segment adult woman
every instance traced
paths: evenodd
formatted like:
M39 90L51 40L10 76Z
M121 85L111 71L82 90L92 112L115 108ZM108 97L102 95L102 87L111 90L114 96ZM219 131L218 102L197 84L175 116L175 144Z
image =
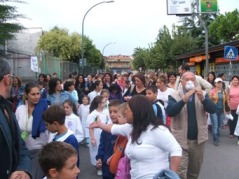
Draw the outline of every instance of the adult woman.
M232 117L233 115L233 120L229 120L228 123L229 124L230 136L231 138L234 137L234 131L237 123L238 117L238 115L236 113L237 107L239 104L239 76L236 76L236 75L231 78L231 84L229 88L228 87L229 96L229 100L231 111Z
M168 82L168 87L174 89L175 87L176 80L177 76L177 74L173 72L169 72L171 73L168 73L168 80L169 84Z
M75 87L75 91L76 90L78 94L78 97L79 101L78 99L79 104L82 104L82 100L81 100L82 98L85 94L85 84L86 86L85 82L84 75L80 74L76 77Z
M109 89L110 85L111 85L113 80L112 79L112 75L109 73L105 73L102 79L103 79L103 89Z
M157 82L156 84L158 88L158 93L157 98L158 100L162 100L164 103L164 107L166 108L168 104L168 97L174 90L174 89L167 87L167 79L164 75L160 75L158 79L157 78Z
M22 103L23 105L23 99L24 89L24 85L23 87L22 82L20 78L21 77L15 76L13 82L13 83L10 94L10 98L9 98L12 103L13 111L15 112L17 107L21 105Z
M214 72L209 72L207 76L207 81L213 86L215 86L214 80L215 82L216 77Z
M138 73L133 77L134 83L136 85L131 85L131 86L125 94L124 96L124 100L127 101L133 96L138 94L145 95L146 95L146 91L145 84L146 82L144 74L140 73Z
M48 132L45 127L42 117L43 113L47 108L48 107L47 102L45 99L41 99L40 96L40 90L37 84L31 83L27 83L25 87L25 90L24 97L27 101L24 101L24 105L19 106L16 111L16 117L18 121L21 132L21 136L26 143L26 147L28 148L31 158L32 162L32 177L35 178L43 178L44 174L41 169L39 165L38 159L38 155L42 146L46 144L48 141Z
M62 105L65 100L69 99L73 101L74 101L70 93L66 92L62 90L61 80L57 78L52 78L49 83L49 89L47 99L48 104L50 105L54 104L58 104ZM77 102L76 105L77 107Z
M216 78L215 81L215 87L209 92L209 96L216 105L217 108L216 113L210 114L211 123L212 125L212 129L213 141L215 146L218 146L220 133L221 126L223 122L224 117L224 113L228 113L230 110L228 106L229 105L228 100L228 96L225 90L223 89L222 80L221 78Z
M166 169L170 169L174 171L177 171L181 160L182 150L180 146L176 140L166 127L162 125L162 121L157 119L154 114L152 104L146 96L140 95L134 95L129 101L127 105L125 113L128 124L121 125L111 124L105 124L98 120L90 126L93 127L99 127L102 129L112 133L114 135L119 134L128 137L128 142L125 151L125 155L130 159L131 171L130 169L131 178L136 179L142 178L147 179L151 179L160 171Z

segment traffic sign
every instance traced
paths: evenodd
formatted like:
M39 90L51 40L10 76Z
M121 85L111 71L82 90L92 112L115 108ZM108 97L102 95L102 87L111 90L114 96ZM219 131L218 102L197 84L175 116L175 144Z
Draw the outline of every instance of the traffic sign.
M237 60L238 56L238 49L236 47L232 46L224 46L224 58L228 60Z

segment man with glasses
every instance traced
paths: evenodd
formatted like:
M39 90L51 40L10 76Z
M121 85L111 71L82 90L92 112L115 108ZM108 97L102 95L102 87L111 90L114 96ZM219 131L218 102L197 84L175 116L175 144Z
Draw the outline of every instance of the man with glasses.
M15 179L19 178L20 179L30 179L31 173L31 160L28 153L25 143L21 138L20 130L16 119L15 115L12 110L11 103L7 99L9 96L11 89L14 76L11 73L11 69L10 65L6 60L0 59L0 160L1 158L0 167L0 179Z

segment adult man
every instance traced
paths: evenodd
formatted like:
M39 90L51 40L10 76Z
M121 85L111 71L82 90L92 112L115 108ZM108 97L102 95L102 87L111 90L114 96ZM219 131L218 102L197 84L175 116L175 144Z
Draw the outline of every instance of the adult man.
M175 90L177 90L181 88L182 87L181 82L181 78L184 73L190 71L190 70L189 66L185 63L183 64L178 68L178 73L179 71L180 76L177 77L175 84ZM213 86L206 80L201 77L202 76L195 75L197 85L201 86L201 88L205 90L207 92L209 92L211 90Z
M207 120L205 112L211 113L215 112L216 108L215 104L210 100L208 94L199 87L200 86L195 87L196 79L194 73L190 72L185 72L182 76L182 88L176 91L169 96L168 107L167 105L166 111L169 116L172 116L171 125L171 131L181 146L183 151L182 161L178 173L181 179L197 179L199 175L201 166L203 161L203 157L205 142L208 138Z
M13 78L12 80L13 75L11 75L11 68L9 64L6 60L0 59L0 160L1 158L0 167L0 178L3 179L30 179L31 175L31 161L26 147L24 142L21 138L20 130L14 113L13 112L10 103L6 100L9 96L12 84Z

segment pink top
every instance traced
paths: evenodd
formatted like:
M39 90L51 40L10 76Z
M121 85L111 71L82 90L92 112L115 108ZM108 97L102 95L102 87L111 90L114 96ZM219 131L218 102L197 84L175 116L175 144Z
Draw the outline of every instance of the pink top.
M230 106L231 110L236 110L238 105L239 105L239 86L235 86L231 85L230 88L229 96Z

